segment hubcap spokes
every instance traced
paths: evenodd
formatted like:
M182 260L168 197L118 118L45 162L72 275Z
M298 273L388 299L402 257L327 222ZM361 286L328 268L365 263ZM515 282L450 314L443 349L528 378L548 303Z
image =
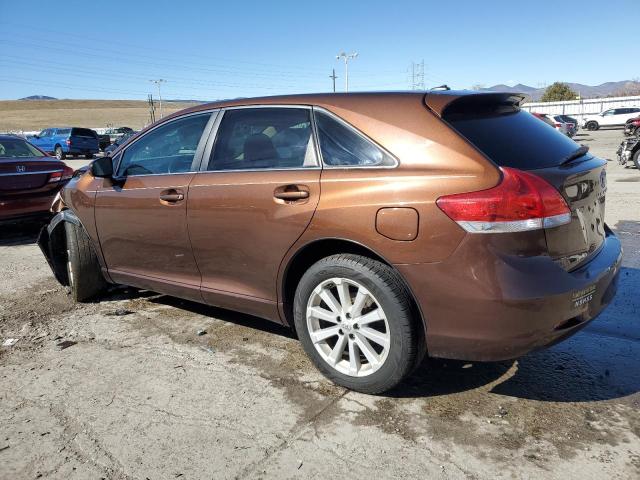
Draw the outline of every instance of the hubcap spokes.
M309 298L306 315L309 334L314 346L322 358L332 367L344 374L356 377L367 376L379 369L384 363L388 354L390 343L389 325L384 311L376 299L364 286L353 280L342 278L333 278L324 281L315 288Z

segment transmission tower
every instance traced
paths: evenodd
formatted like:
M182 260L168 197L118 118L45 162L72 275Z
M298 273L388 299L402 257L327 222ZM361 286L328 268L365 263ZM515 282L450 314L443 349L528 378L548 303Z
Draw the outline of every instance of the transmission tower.
M424 59L420 63L412 62L411 67L411 77L410 88L413 90L425 90L425 82L424 63Z

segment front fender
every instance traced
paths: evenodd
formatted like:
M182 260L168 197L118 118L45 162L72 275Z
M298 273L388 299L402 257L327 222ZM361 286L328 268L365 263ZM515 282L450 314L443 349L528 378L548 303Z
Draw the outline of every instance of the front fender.
M66 234L64 228L64 221L69 221L75 224L80 223L76 216L68 210L64 210L53 217L49 224L43 227L40 232L38 238L37 243L53 273L58 282L65 286L69 285L67 266Z

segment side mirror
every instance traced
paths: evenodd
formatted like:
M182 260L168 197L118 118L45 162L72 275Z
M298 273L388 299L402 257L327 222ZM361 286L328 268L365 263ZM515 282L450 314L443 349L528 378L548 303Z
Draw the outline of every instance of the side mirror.
M94 177L103 178L113 178L113 164L112 157L108 156L104 156L96 159L91 163L91 172Z

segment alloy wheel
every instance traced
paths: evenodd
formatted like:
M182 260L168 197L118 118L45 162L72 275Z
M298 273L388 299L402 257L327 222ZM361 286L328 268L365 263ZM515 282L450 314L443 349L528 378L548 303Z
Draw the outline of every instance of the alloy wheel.
M373 373L383 366L388 356L391 341L389 325L384 310L374 296L362 285L354 280L343 278L331 278L322 282L312 292L307 303L306 321L309 334L314 347L324 361L340 373L355 377L363 377Z

